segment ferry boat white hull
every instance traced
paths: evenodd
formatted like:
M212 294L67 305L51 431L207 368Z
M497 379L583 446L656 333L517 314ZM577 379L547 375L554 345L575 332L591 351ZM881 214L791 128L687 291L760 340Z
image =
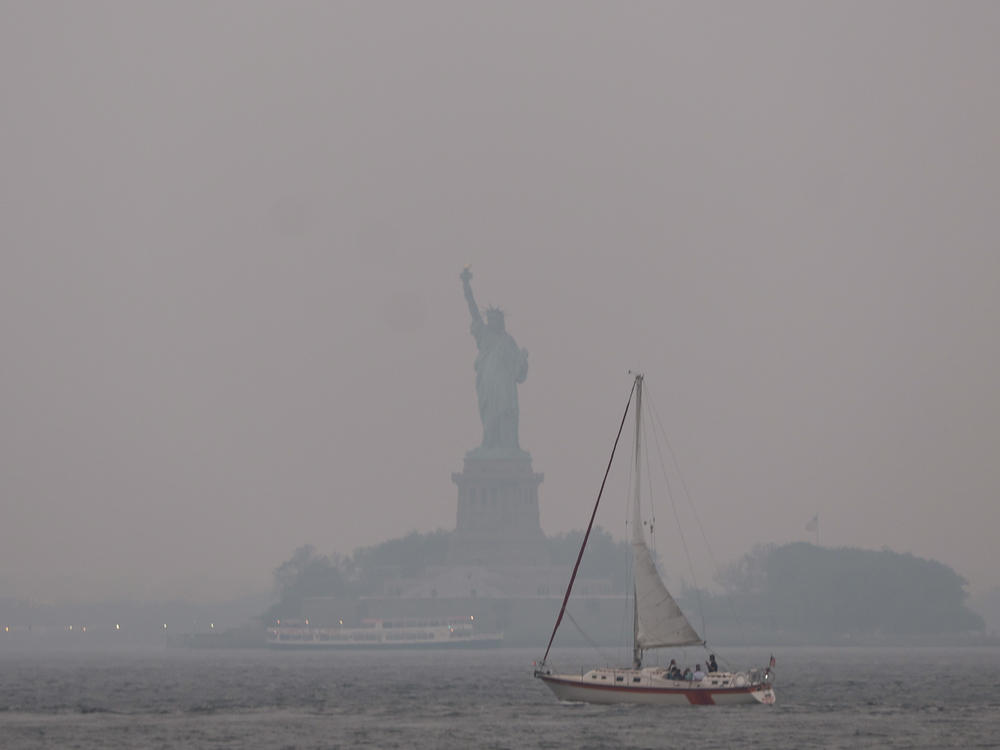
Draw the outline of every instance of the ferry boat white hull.
M268 647L286 650L308 650L331 649L354 650L377 649L425 649L486 648L502 645L503 633L481 633L474 630L471 617L429 621L406 620L397 621L367 620L362 627L321 627L309 626L308 622L280 625L268 629Z
M361 641L336 641L320 638L291 640L269 635L267 647L284 650L327 650L331 649L352 650L435 649L489 648L501 646L503 642L503 634L478 634L471 636L445 639L402 641L369 640Z
M691 705L775 704L775 694L770 684L769 673L757 680L741 673L712 673L700 682L667 679L662 668L648 669L596 669L582 675L556 674L537 670L534 675L542 680L559 700L609 704Z

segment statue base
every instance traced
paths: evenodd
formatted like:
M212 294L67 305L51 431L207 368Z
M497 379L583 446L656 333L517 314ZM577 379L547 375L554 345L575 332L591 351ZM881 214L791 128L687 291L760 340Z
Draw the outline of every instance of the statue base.
M449 553L449 563L455 565L478 565L486 567L511 565L526 566L547 566L549 561L545 535L540 526L538 490L544 474L533 472L530 454L520 450L521 455L494 457L473 450L465 456L463 472L451 474L458 489L458 505L456 526Z
M465 459L497 460L512 461L527 461L530 469L531 455L526 451L519 448L510 449L506 448L487 448L479 446L466 453Z

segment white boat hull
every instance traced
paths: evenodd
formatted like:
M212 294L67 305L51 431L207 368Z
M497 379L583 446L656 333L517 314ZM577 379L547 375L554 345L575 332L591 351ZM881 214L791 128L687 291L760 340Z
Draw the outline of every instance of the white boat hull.
M775 704L775 695L768 675L758 682L741 673L712 673L700 682L665 679L662 668L636 670L630 669L596 669L581 675L555 674L544 671L536 671L535 676L542 680L560 700L607 704L692 705Z
M269 648L284 650L355 650L436 649L479 649L503 646L503 634L497 633L444 639L392 641L386 640L341 640L304 639L294 640L282 639L272 636L268 638L267 644Z
M286 650L350 649L354 650L373 649L470 648L485 648L502 645L503 633L476 633L472 625L473 619L464 617L427 620L366 620L362 627L318 627L298 622L268 628L267 642L269 647Z

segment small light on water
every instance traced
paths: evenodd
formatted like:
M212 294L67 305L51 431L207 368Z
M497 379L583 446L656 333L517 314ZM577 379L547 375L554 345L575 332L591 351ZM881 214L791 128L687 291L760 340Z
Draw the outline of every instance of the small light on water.
M214 629L214 623L210 623L210 629Z
M164 630L167 629L167 624L165 623L164 622L163 627Z
M470 615L470 621L474 621L474 615Z
M116 622L115 629L116 630L120 630L120 624L117 624Z

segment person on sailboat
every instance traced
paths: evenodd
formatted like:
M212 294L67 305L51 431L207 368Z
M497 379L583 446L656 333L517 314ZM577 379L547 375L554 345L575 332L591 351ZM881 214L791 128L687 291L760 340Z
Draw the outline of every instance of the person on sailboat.
M718 667L715 656L714 654L710 654L707 669L709 673L713 673L718 672Z
M692 676L692 679L699 682L705 679L706 674L702 669L700 664L696 664L695 670Z

